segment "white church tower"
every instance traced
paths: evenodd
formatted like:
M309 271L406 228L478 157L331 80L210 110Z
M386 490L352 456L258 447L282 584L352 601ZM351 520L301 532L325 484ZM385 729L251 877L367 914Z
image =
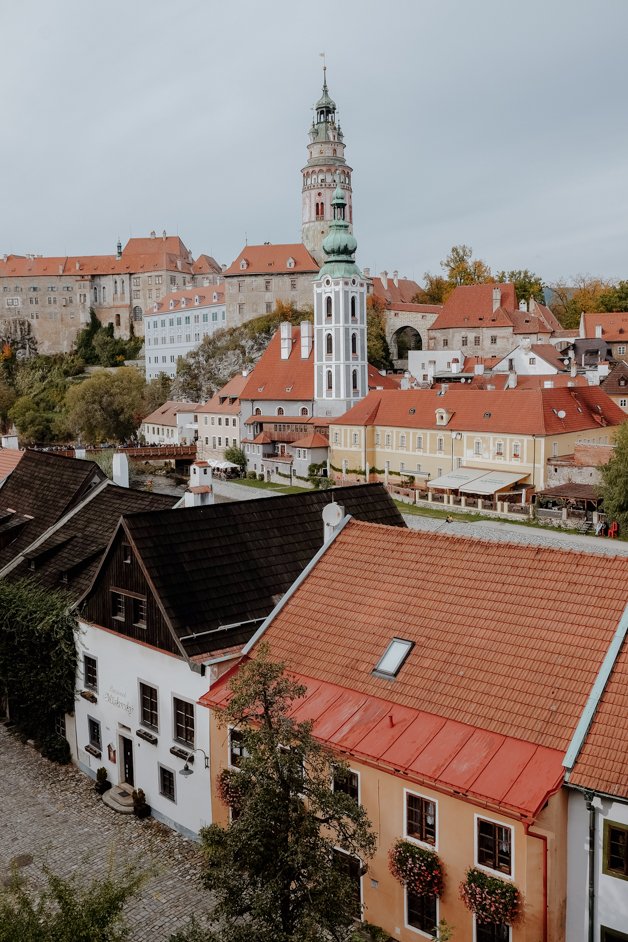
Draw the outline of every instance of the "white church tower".
M315 414L319 416L340 416L368 394L366 309L367 287L365 279L354 261L357 242L345 217L347 204L344 190L338 185L331 200L332 218L328 233L321 246L326 259L314 284L314 304Z
M346 201L346 220L352 232L352 195L351 178L352 168L347 165L344 155L345 146L340 125L336 118L336 105L329 95L326 79L326 67L324 67L324 78L322 95L314 107L314 116L309 133L308 156L307 164L302 170L302 241L310 253L320 265L324 261L322 243L329 230L333 216L332 199L336 186L340 186L344 192Z

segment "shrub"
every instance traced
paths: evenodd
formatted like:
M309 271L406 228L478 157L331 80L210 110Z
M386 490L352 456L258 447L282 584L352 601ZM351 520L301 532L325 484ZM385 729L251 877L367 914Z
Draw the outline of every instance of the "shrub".
M474 867L467 869L465 881L460 884L460 897L469 910L475 914L479 923L490 924L510 924L515 921L520 913L521 905L521 896L517 887L513 884L497 877L493 877Z
M256 480L257 478L257 473L254 471L248 471L246 474L246 478L250 480Z
M257 476L257 480L261 482L263 482L265 478L263 473L259 473Z
M69 764L71 757L70 746L68 741L62 736L56 733L48 736L42 741L41 748L41 755L51 761L61 764Z
M148 817L151 813L151 807L147 804L144 791L141 789L133 791L132 795L133 801L133 810L135 817L142 818Z
M108 781L108 775L106 767L101 767L97 769L95 789L101 796L103 794L112 787L112 783Z
M392 874L400 883L419 895L431 895L440 896L443 891L444 878L442 865L436 852L423 848L403 839L399 839L394 843L389 852L389 867Z

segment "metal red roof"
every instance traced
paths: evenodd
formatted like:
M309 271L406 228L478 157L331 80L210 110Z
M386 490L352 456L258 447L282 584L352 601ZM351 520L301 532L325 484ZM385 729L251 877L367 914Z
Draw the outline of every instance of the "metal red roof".
M337 751L403 776L479 802L497 805L506 812L533 819L563 781L562 752L388 702L381 698L296 674L294 678L308 689L306 695L294 704L293 717L298 722L311 721L314 736ZM199 701L206 706L224 706L229 698L229 672Z

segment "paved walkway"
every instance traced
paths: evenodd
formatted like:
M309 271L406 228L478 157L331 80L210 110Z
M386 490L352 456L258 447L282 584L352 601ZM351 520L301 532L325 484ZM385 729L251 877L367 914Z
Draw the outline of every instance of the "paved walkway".
M91 781L72 766L59 766L44 759L31 747L23 745L0 723L0 880L5 878L11 861L23 855L34 860L20 871L22 875L37 882L42 878L41 865L46 864L56 873L66 877L76 872L81 880L89 882L106 871L112 859L117 865L134 861L143 869L154 869L155 874L126 908L130 942L164 942L194 914L202 919L210 902L209 895L199 884L200 863L198 846L150 819L141 821L132 816L123 816L107 808L96 794Z

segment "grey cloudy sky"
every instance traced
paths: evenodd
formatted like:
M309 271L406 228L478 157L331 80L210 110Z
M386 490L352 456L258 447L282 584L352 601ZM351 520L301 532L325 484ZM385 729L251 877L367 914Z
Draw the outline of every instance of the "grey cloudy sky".
M312 106L321 91L321 51L326 51L330 91L338 105L354 179L354 224L360 264L421 279L426 270L435 271L453 243L466 242L495 269L528 266L549 281L581 272L628 278L628 137L627 70L628 2L622 0L315 0L23 0L17 4L3 0L0 13L3 146L0 152L0 252L51 254L96 254L114 252L116 240L158 231L178 232L193 253L208 252L228 265L245 243L300 241L300 186Z

